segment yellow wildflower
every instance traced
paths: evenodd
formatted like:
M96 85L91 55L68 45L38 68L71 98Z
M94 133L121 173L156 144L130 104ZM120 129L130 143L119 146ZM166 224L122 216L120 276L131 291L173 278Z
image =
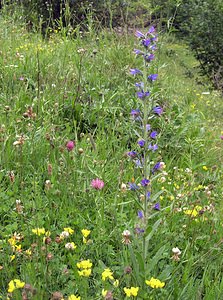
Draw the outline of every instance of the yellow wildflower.
M32 229L32 232L37 235L40 236L40 235L44 235L45 233L45 229L43 228L35 228L37 229Z
M15 259L15 255L11 255L10 258L10 262L11 262Z
M81 297L80 296L76 296L73 294L69 296L68 299L69 300L81 300Z
M65 231L72 235L74 232L74 230L69 227L65 228L64 227L64 231Z
M128 288L124 287L124 291L127 297L136 296L137 296L139 288L140 287L134 287Z
M106 270L105 268L102 274L102 280L105 281L107 277L108 278L112 280L114 279L113 274L113 273L108 267Z
M23 288L25 286L25 282L23 282L18 279L13 279L15 280L11 280L8 285L8 293L12 293L15 289Z
M84 269L88 269L92 267L92 263L89 259L87 260L82 260L82 261L77 263L77 266L80 270L81 268Z
M113 282L113 286L118 287L119 285L119 280L118 279Z
M90 269L84 269L80 271L78 271L79 276L88 277L91 275L92 270Z
M165 286L165 282L162 282L158 279L156 279L152 277L150 280L146 280L145 283L151 287L154 288L163 288Z
M9 244L13 247L14 246L16 245L16 240L13 236L12 238L8 239Z
M102 296L105 297L106 297L108 291L103 289L102 290Z
M8 285L8 293L12 293L16 288L13 280L11 280Z
M88 237L91 232L91 231L86 229L82 229L81 231L83 236L86 238Z

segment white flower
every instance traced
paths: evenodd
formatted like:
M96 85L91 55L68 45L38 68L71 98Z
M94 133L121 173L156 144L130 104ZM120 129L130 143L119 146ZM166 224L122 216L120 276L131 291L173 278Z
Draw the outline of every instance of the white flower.
M178 255L182 254L181 253L180 249L177 247L176 247L172 248L172 250L173 254Z

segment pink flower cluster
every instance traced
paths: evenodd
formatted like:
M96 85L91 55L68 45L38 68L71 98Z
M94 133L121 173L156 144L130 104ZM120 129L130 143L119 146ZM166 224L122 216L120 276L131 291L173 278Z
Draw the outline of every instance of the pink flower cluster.
M101 179L97 178L95 180L94 178L91 182L92 189L93 188L97 190L101 190L104 186L104 183Z

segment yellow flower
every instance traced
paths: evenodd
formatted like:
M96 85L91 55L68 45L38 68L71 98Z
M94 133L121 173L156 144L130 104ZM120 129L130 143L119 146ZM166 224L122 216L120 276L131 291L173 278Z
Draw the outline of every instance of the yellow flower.
M102 296L105 297L106 297L108 291L103 289L102 290Z
M8 285L8 293L12 293L16 288L13 280L11 280Z
M195 217L200 213L198 212L202 210L202 207L197 205L198 206L195 206L193 210L189 210L189 209L184 211L184 213L191 216L191 217Z
M88 277L90 276L92 271L90 270L92 269L84 269L80 271L78 271L79 276Z
M118 287L119 285L119 280L118 279L113 282L113 286Z
M112 280L114 279L113 274L113 272L108 268L104 270L102 274L102 280L105 281L107 277L108 278Z
M15 245L15 250L19 252L21 252L21 244L17 245Z
M15 238L12 238L8 239L9 244L13 247L14 246L16 245L16 241Z
M128 288L124 287L124 291L127 297L136 296L137 296L139 288L140 287L134 287Z
M207 171L209 169L205 166L201 167L203 168L203 170Z
M91 231L86 229L82 229L81 231L83 236L86 238L88 237L91 232Z
M64 228L64 232L65 231L72 235L74 232L74 230L69 227L68 228Z
M35 228L37 229L32 229L32 232L37 235L40 236L40 235L44 235L45 233L45 229L43 228Z
M80 296L76 296L73 294L69 296L68 299L69 300L81 300L81 297Z
M80 270L81 268L84 269L88 269L92 267L92 264L90 260L89 259L87 260L82 260L82 261L77 263L77 266Z
M150 280L146 280L145 283L151 287L154 288L163 288L165 286L165 282L162 282L158 279L156 279L152 277Z
M33 252L29 249L28 248L25 252L26 254L30 256L32 253Z
M15 285L16 283L16 288L23 288L25 286L25 282L23 282L18 279L14 279Z
M15 259L15 255L11 255L10 258L10 262L11 262Z
M18 279L13 279L15 280L11 280L8 285L8 293L12 293L15 289L23 288L25 286L25 282L23 282Z

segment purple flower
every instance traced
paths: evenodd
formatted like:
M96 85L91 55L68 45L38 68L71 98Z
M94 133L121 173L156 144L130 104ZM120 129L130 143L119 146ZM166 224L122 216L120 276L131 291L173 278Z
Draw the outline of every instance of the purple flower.
M150 135L151 138L154 139L156 138L158 133L156 131L152 131Z
M144 83L142 82L138 82L140 83L135 83L135 86L139 88L143 89L144 85Z
M152 174L153 174L157 171L160 170L161 166L161 163L159 162L155 164L152 170Z
M220 139L223 140L223 135L222 136L221 134Z
M154 45L152 45L150 46L150 50L153 51L157 50L157 47L155 43Z
M140 188L134 183L130 183L129 181L128 186L129 184L129 188L131 191L135 191Z
M144 38L145 36L142 32L138 31L136 31L135 36L139 38Z
M148 62L152 61L155 57L155 55L153 54L148 54L144 55L144 60L145 58L146 62Z
M132 158L135 158L137 156L137 152L135 151L131 151L127 153L128 156Z
M154 26L151 26L148 31L147 34L150 34L155 32L155 30Z
M160 116L163 112L163 108L159 106L155 107L154 106L153 111L154 113L159 115Z
M139 219L143 219L144 218L144 214L143 211L139 210L141 211L138 211L138 215L137 213Z
M158 36L156 36L158 35L154 36L151 40L155 42L158 40Z
M141 185L144 187L148 186L148 185L150 182L150 180L149 180L145 178L141 180Z
M138 109L133 109L130 114L132 115L130 116L137 117L140 115L140 110Z
M158 149L158 145L157 144L151 145L153 144L149 144L148 149L153 151L153 152L157 150Z
M145 145L145 140L140 140L139 139L138 144L140 147L144 147Z
M151 192L149 190L146 195L146 198L149 199L151 195Z
M146 47L148 47L150 45L151 41L150 39L143 39L142 41L142 45Z
M135 162L136 167L141 168L143 167L142 162L138 159L137 159L133 162Z
M155 210L161 211L160 210L160 204L158 203L156 203L153 208Z
M142 99L142 100L149 96L150 94L150 92L146 91L148 92L141 91L139 92L137 92L137 94L138 98Z
M151 129L151 125L150 124L146 124L146 131L149 131Z
M130 69L130 74L133 75L142 74L142 72L138 69Z
M148 76L148 80L152 81L152 82L156 80L157 80L158 74L152 74Z
M135 226L135 234L140 234L144 233L145 230L137 226L136 228Z
M144 53L144 52L138 49L134 49L134 53L137 55L143 55Z
M66 143L66 147L69 152L72 151L75 146L75 142L71 140Z

